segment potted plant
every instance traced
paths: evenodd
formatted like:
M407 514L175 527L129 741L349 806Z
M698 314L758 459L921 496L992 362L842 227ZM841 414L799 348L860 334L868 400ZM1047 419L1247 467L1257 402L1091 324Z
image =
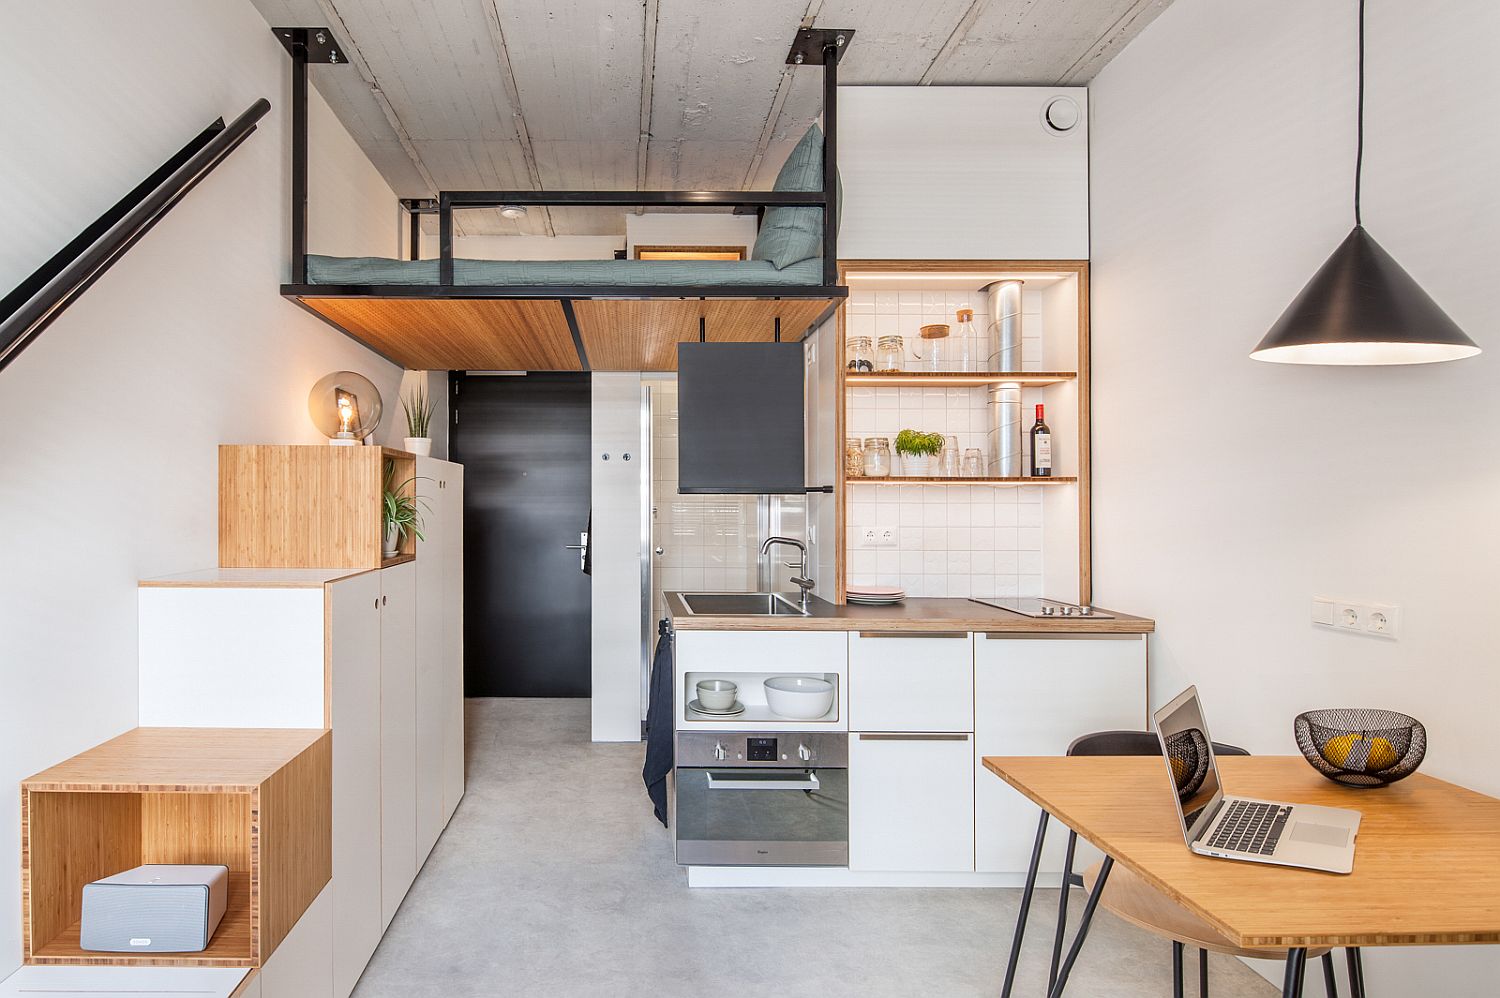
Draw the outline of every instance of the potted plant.
M429 401L425 386L418 383L402 401L409 435L404 438L404 446L407 451L419 456L430 456L432 442L429 436L430 422L436 403Z
M414 477L394 486L395 462L386 461L382 497L382 516L383 532L382 555L385 559L398 556L402 538L408 534L414 535L418 540L426 539L421 531L422 517L422 507L426 506L426 500L415 493L415 484L418 479Z
M908 429L903 429L897 435L895 444L897 452L901 456L904 475L910 477L931 477L934 473L934 458L943 450L944 438L941 433L925 432Z

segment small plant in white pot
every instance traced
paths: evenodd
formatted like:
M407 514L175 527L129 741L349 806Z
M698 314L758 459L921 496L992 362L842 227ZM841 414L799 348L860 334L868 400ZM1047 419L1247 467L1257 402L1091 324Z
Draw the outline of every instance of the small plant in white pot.
M413 477L398 485L394 484L395 467L393 462L387 460L382 493L382 557L393 558L399 554L402 538L410 533L419 540L426 539L421 531L422 519L422 507L426 506L426 500L415 493L415 486L418 479Z
M909 477L932 477L934 473L935 458L943 450L944 438L942 434L904 429L897 434L895 447L902 460L903 475Z
M404 440L405 450L418 456L430 456L432 443L429 433L431 418L435 409L435 403L429 400L425 386L418 384L402 401L409 435Z

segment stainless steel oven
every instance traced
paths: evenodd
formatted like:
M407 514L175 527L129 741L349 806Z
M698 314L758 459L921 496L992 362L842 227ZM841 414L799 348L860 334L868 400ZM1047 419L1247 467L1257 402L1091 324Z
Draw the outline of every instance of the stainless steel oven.
M675 795L677 863L684 865L777 866L846 866L848 861L848 815L847 734L842 732L688 732L677 733Z

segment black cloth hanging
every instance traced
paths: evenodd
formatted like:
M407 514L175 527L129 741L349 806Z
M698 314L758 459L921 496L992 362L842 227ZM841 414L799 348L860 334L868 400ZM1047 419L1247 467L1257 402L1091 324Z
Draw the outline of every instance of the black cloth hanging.
M663 618L658 625L659 638L652 667L645 735L646 749L642 776L657 819L668 827L667 778L674 766L673 723L673 702L674 640L669 621Z

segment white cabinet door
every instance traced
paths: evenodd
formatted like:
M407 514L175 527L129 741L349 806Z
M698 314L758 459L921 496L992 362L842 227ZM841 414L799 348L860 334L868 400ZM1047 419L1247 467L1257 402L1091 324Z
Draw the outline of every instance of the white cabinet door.
M969 733L851 733L849 751L849 869L869 871L973 871L974 863L973 739Z
M1027 869L1040 811L1036 806L981 765L983 756L1064 755L1069 744L1081 734L1110 729L1144 730L1146 723L1146 647L1144 635L1050 638L992 637L980 634L975 638L975 788L976 868L982 872L1020 873ZM1066 832L1053 821L1040 869L1056 874L1061 868Z
M381 939L381 784L379 760L381 752L381 579L378 573L366 573L329 585L332 752L332 842L333 966L335 998L347 998Z
M971 634L962 631L935 635L898 631L854 632L849 639L849 693L850 729L857 731L970 732L974 730L973 703L973 651Z
M381 909L382 929L388 926L414 878L416 870L416 562L409 562L381 571L381 729L380 733L381 813Z
M443 789L443 821L450 819L465 791L464 634L463 466L445 462L442 497L444 571L441 590L443 650L441 669L443 720L442 783Z
M258 975L262 998L333 998L333 976L331 954L333 936L331 887L325 887L265 962Z
M444 634L444 580L447 570L447 532L450 528L444 488L446 462L420 457L415 460L419 492L427 501L423 527L424 539L419 543L416 563L416 660L415 664L416 758L415 765L416 861L419 868L435 844L444 825L442 770L444 738L443 670L446 645Z

